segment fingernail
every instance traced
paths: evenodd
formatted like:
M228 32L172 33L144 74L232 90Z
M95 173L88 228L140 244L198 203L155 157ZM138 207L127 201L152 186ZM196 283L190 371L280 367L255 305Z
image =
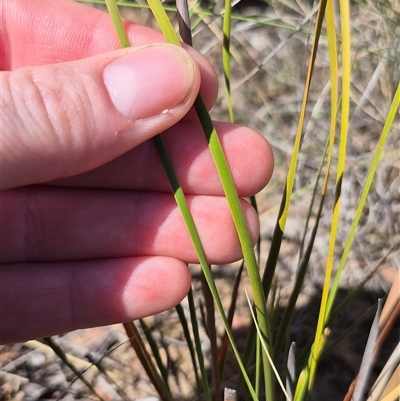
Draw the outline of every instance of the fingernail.
M136 50L106 65L103 70L103 79L112 101L117 110L127 118L134 120L155 116L184 102L190 93L193 86L195 67L193 62L186 51L176 46L164 44L160 45L153 45Z

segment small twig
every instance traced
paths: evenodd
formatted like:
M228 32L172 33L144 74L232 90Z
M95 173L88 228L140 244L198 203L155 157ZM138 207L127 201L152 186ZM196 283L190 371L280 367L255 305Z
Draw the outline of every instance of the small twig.
M83 375L68 358L66 354L60 346L54 341L52 337L46 337L42 339L54 352L68 367L88 388L100 401L105 401L97 392L94 387Z
M179 33L183 42L188 45L192 46L193 42L192 43L191 25L188 4L187 0L176 0L176 5L178 13L178 17Z

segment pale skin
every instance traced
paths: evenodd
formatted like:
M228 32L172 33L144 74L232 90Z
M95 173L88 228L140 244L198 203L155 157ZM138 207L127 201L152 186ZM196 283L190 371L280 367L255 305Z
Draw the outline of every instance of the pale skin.
M196 256L172 195L152 139L157 134L162 133L200 233L210 263L227 263L241 258L240 248L220 183L200 127L191 108L199 88L210 109L216 98L217 80L213 69L203 56L191 49L184 50L164 43L162 36L153 30L131 23L125 23L132 48L119 50L109 15L69 0L2 0L2 80L1 130L0 343L8 343L43 337L76 329L129 321L168 309L180 302L190 288L190 275L185 263L196 262ZM273 157L267 141L259 134L249 128L218 122L216 127L229 163L239 195L245 197L256 193L266 185L272 173ZM243 200L243 208L254 242L259 232L257 215L248 203Z

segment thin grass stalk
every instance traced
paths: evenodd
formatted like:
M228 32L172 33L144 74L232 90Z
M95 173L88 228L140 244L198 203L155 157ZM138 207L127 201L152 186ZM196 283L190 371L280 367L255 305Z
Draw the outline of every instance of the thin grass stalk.
M95 389L93 385L84 377L83 373L76 368L74 364L70 361L68 357L61 347L56 343L52 337L46 337L42 339L53 351L61 360L85 385L89 389L91 393L101 401L106 401L98 393Z
M394 384L397 384L397 388L399 391L399 382L398 377L400 377L400 343L398 343L396 347L393 351L385 365L381 371L378 377L373 385L366 401L373 401L382 400L385 398L381 398L387 388L390 381L394 378ZM394 400L397 398L390 398L390 400ZM400 390L399 393L400 396Z
M250 392L254 398L255 394L243 365L241 361L239 352L234 341L233 334L227 321L220 297L213 278L211 269L208 263L194 222L181 187L180 186L176 176L170 168L171 163L163 141L160 136L155 137L157 148L160 154L166 171L177 203L181 212L190 235L206 280L211 292L229 338L232 347Z
M376 314L377 306L378 305L374 305L365 312L354 322L348 327L325 348L321 356L321 360L328 357L330 354L337 346L341 341L345 339L355 330L362 324L372 318Z
M255 326L252 320L246 336L244 353L243 354L243 362L248 370L252 367L250 365L254 350L256 350L255 367L257 372L261 372L262 366L262 362L260 358L260 353L262 352L261 347L259 343L259 339L257 335ZM275 305L276 293L277 288L275 284L272 288L272 297L270 292L270 295L268 299L269 304L268 307L272 314L270 312L270 326L274 328L274 313L275 311L273 307ZM239 376L236 387L239 393L243 383L242 377ZM259 377L256 372L255 380L257 386L257 381Z
M261 382L262 370L263 366L262 365L262 356L261 358L262 353L261 340L259 336L256 336L256 341L255 362L255 388L257 395L258 399L260 396Z
M158 369L165 384L169 391L170 391L169 383L168 378L169 377L167 368L162 361L158 348L158 346L152 335L151 331L149 327L143 319L139 319L139 322L147 341L149 345L153 356L157 365Z
M303 348L303 349L297 357L296 366L300 367L304 365L309 357L310 350L313 344L313 340L311 338L307 343ZM326 348L322 351L321 358L326 358L329 353L340 341L346 337L345 333L348 334L352 332L356 327L349 328L337 338ZM364 321L373 315L375 308L373 307L362 315L357 321L357 325L361 324L363 320ZM336 315L336 308L326 326L329 327L332 323L334 319L340 314L338 312ZM350 301L344 305L343 300L340 305L342 312L346 307L349 308ZM355 299L356 295L353 297L350 299ZM358 294L359 292L355 293Z
M333 305L338 289L341 276L350 250L355 237L355 235L362 212L376 171L386 142L395 117L400 105L400 83L398 85L395 93L380 137L377 146L376 151L372 160L370 168L368 172L361 196L356 210L354 219L351 226L348 238L346 241L335 279L333 283L331 293L328 302L326 319L328 319L333 307Z
M307 235L309 228L313 208L316 201L316 197L320 180L322 173L324 162L325 162L329 144L330 143L329 139L332 136L329 136L322 156L313 188L310 203L308 210L301 241L299 249L299 260L297 268L297 271L299 271L302 264L304 251L306 240ZM326 168L326 176L330 177L329 176L329 159L328 164ZM320 217L317 212L316 219L318 221ZM322 191L323 197L324 199L326 191ZM331 149L334 147L332 145ZM333 133L334 136L334 130Z
M314 364L313 358L316 357L318 361L322 352L325 346L327 340L330 334L330 329L326 328L323 333L320 340L319 345L320 348L316 349L314 353L311 350L308 360L308 364L306 368L302 370L297 383L295 392L294 401L301 401L307 399L309 395L310 391L309 385L310 383L310 376L311 366L313 362Z
M114 28L116 32L121 48L131 47L130 46L129 40L126 34L125 30L119 10L118 6L115 0L105 0L106 5Z
M179 29L179 33L183 42L191 46L193 45L192 40L191 30L191 26L189 10L186 0L176 0L177 12Z
M217 336L215 324L215 311L213 299L210 289L207 284L207 281L204 276L204 272L202 272L201 277L203 297L204 297L206 310L206 323L208 336L209 336L211 352L211 366L213 381L213 385L215 389L215 400L218 401L221 399L220 391L220 366L218 357ZM191 25L188 5L186 0L176 0L178 15L179 32L183 42L191 46L193 45L191 30Z
M352 399L355 401L362 401L362 397L370 375L373 364L373 360L374 352L379 331L379 324L380 316L382 308L382 301L378 299L378 306L371 328L360 367L360 370L357 378L355 387Z
M256 306L258 322L265 340L270 348L270 330L268 322L264 293L262 289L261 281L248 227L241 207L240 202L220 141L202 97L199 93L196 99L194 105L208 143L210 152L216 167L227 200L240 242L244 259L246 264ZM159 0L148 0L148 3L162 31L168 42L175 44L179 44L178 38L174 32L171 24ZM273 400L274 383L273 376L267 355L263 351L264 373L267 400ZM208 284L212 281L214 301L217 293L210 270L205 274ZM220 314L224 316L224 326L227 322L222 306L217 304ZM226 325L225 329L230 331L230 328ZM209 269L208 263L204 266ZM233 342L233 336L229 339ZM195 226L192 229L194 233Z
M194 21L191 20L191 30L195 29L199 24L203 22L204 18L202 15L200 15L203 11L207 10L208 11L212 11L213 2L209 2L208 1L206 5L202 0L197 0L196 3L192 4L190 8L189 13L195 17Z
M300 374L297 382L295 390L294 399L296 401L301 401L305 399L306 399L308 393L309 373L309 369L303 369Z
M145 370L148 377L151 382L159 395L163 401L173 401L173 398L168 388L164 382L155 365L148 351L147 350L138 330L133 322L123 323L124 328L129 339L130 343L142 365Z
M373 357L373 361L376 360L381 349L384 340L388 334L391 328L400 316L400 303L398 303L394 311L393 315L391 315L389 319L383 327L376 342ZM391 384L389 383L387 384L387 388L396 383L397 388L399 391L400 387L399 375L400 369L399 364L397 364L397 370L395 367L396 365L392 366L394 371L391 380L396 382Z
M373 278L376 272L381 265L385 262L387 258L400 244L399 242L393 246L387 253L379 262L364 280L354 289L332 310L326 323L326 326L330 326L333 322L351 303L358 295L363 289L367 282ZM310 340L303 349L297 358L297 365L300 366L304 365L307 355L312 345L312 340Z
M342 44L342 89L341 112L341 125L339 147L339 152L336 181L334 207L331 222L331 228L323 289L320 309L315 336L314 344L311 350L310 367L310 372L308 390L311 390L314 382L319 357L321 353L322 344L325 340L324 332L326 320L326 314L334 260L334 253L336 241L336 235L338 230L342 184L345 166L349 116L350 94L350 74L351 70L350 47L350 27L349 4L347 0L340 0L340 7L341 26Z
M201 320L203 327L205 330L207 337L209 336L208 333L208 328L206 322L206 314L205 307L203 303L202 299L199 299L199 309L201 317Z
M197 317L195 308L193 292L191 288L188 294L188 300L190 316L192 327L192 331L194 338L196 351L199 364L203 389L206 401L211 401L211 396L207 373L204 362L204 356L202 350L200 337Z
M389 133L390 127L393 121L394 115L398 107L398 94L397 97L397 103L396 100L396 94L389 112L389 116L386 120L384 131L387 133L385 135L381 134L380 140L377 147L377 151L374 157L370 171L367 176L366 184L363 189L361 200L358 204L358 207L356 213L356 217L353 221L348 239L346 242L345 250L342 255L339 268L329 297L327 311L326 324L332 320L333 316L330 315L342 272L344 267L347 256L355 236L355 232L357 228L359 219L366 200L373 177L375 171L378 163L381 158L381 153ZM370 275L359 285L357 289L350 294L350 297L355 297L356 293L360 291L364 285L372 276L379 264ZM343 304L342 308L346 306L349 301L347 298L340 304ZM340 308L336 308L334 312L335 316L336 316ZM387 256L390 254L394 247L392 247Z
M262 347L263 347L266 354L267 354L271 364L274 373L276 377L278 383L281 388L283 393L288 401L292 401L288 394L276 368L273 363L273 361L266 346L265 342L262 336L262 334L258 325L255 314L253 310L251 302L249 297L247 291L245 292L248 304L250 308L251 315L256 328L258 334L258 338Z
M380 401L398 401L398 400L400 396L400 385L398 384L394 384L393 387L388 394L383 397ZM400 370L399 368L397 374L398 372L399 374Z
M195 374L196 386L199 399L201 398L202 391L200 377L199 379L197 360L196 361L195 349L190 333L187 320L182 306L180 303L175 308L179 318L180 322L189 351L194 373ZM190 290L190 294L192 294L192 290ZM201 345L200 347L200 354L201 352ZM207 385L208 388L208 382ZM197 323L197 318L196 321ZM204 370L204 365L203 368Z
M296 377L295 355L296 347L296 343L292 342L289 348L286 366L286 389L289 396L292 400L294 397L294 393Z
M253 355L254 350L257 339L255 326L251 321L251 323L246 336L245 347L243 353L243 363L247 371L251 370L250 369L250 365L251 359ZM236 390L240 393L242 387L244 378L241 376L239 376L236 385ZM257 391L257 399L259 398ZM255 355L258 357L258 354Z
M260 267L261 251L261 236L259 236L257 240L256 249L256 256L258 267ZM258 215L259 215L258 205L257 203L256 196L252 195L249 199L252 206Z
M214 393L214 397L216 401L221 401L220 387L221 389L220 376L220 369L218 357L217 335L216 331L215 312L214 304L212 294L206 280L203 271L201 275L202 289L203 295L205 303L206 311L206 321L207 333L210 341L211 359L211 368L213 381Z
M274 346L274 356L277 357L286 332L288 331L292 315L304 280L317 232L320 218L326 196L333 154L336 124L338 97L337 51L336 40L334 14L334 6L332 1L328 0L325 11L330 59L331 97L331 106L330 127L328 141L322 157L314 189L311 203L307 218L306 226L307 226L319 178L326 151L328 154L325 177L322 188L321 197L316 215L316 222L311 233L311 237L307 246L305 253L300 260L295 285L286 307L279 327Z
M297 301L299 295L307 272L309 262L313 248L326 195L326 191L329 174L329 169L333 146L331 143L330 150L330 155L326 169L325 181L323 187L321 197L316 215L315 223L312 230L311 235L304 254L301 252L299 264L297 271L295 283L288 302L286 306L279 326L274 345L274 359L276 359L279 353L283 343L288 334L290 328L290 324ZM311 214L311 212L323 164L327 150L327 146L325 148L315 183L312 198L307 217L306 227ZM302 243L305 241L306 232L304 231ZM331 131L330 138L334 137L334 131Z
M231 299L227 318L229 326L232 327L232 323L234 316L239 291L239 287L241 280L242 274L244 267L244 263L242 262L236 275L234 285L233 284ZM229 339L225 331L222 338L221 343L218 354L218 361L219 365L220 377L223 377L223 372L225 365L226 356L228 348L229 343Z
M216 304L219 306L219 311L223 313L223 309L214 280L212 276L211 268L208 263L196 226L188 206L185 196L174 171L162 137L158 135L158 136L154 138L155 142L166 172L177 204L180 210L187 229L190 234L191 238L208 284L215 300L217 296Z
M296 169L301 142L305 116L312 76L322 27L323 18L327 0L320 0L314 34L314 38L304 91L299 119L293 150L288 173L278 215L271 242L270 249L266 263L262 281L265 297L268 297L270 290L276 267L288 214L291 196L293 191ZM250 360L250 355L253 345L246 342L246 352L247 360ZM254 337L255 330L253 324L249 331L248 341L252 342Z
M312 49L303 96L302 103L296 135L289 167L287 178L284 189L277 220L274 231L262 281L265 294L268 297L269 292L274 275L281 245L291 199L295 178L297 164L301 142L305 116L312 76L320 37L325 9L327 0L321 0L319 5Z
M379 335L375 343L373 354L371 360L371 365L376 360L383 345L385 339L389 333L394 324L400 316L400 297L398 289L399 289L399 283L400 273L398 272L394 282L393 283L390 291L386 300L384 308L381 313L379 320L378 331L379 329ZM400 388L399 376L394 374L397 372L393 372L392 378L394 382L385 386L388 388L392 385L397 386L398 391ZM400 370L397 365L397 371L398 373ZM385 311L386 316L383 315Z
M226 91L226 97L228 105L228 109L230 121L232 124L234 121L234 117L232 101L230 80L231 76L230 57L230 50L231 28L231 0L225 0L224 12L223 21L223 38L222 57L222 61Z
M93 357L98 359L94 362L87 360L81 358L70 354L71 353L66 352L59 346L61 350L65 355L68 360L82 373L89 371L93 374L97 374L101 372L98 366L104 356L100 356L97 354ZM44 339L42 341L36 340L29 340L24 343L25 346L29 348L34 350L38 350L44 354L49 358L53 356L54 350L48 345ZM115 379L115 375L109 372L109 373L113 380ZM46 337L46 339L50 338L54 341L53 337Z
M348 308L352 301L358 296L365 286L366 283L373 277L380 266L385 262L387 258L392 252L396 248L395 244L388 252L379 262L375 267L364 280L343 299L333 310L329 317L329 320L325 323L328 328L340 314L347 308ZM303 347L303 349L297 358L296 366L303 366L310 350L312 345L312 339ZM326 356L326 354L331 347L331 346L323 351L322 358ZM369 313L372 315L372 312L366 312ZM400 245L400 244L399 242L396 246ZM332 344L333 344L337 341L335 340ZM393 316L391 313L391 317Z
M245 262L252 290L256 309L257 317L263 337L266 342L268 348L271 349L271 335L266 308L266 302L254 252L246 222L242 211L237 193L233 183L230 171L225 159L220 142L204 103L200 96L196 98L195 105L196 111L200 112L200 116L202 126L208 140L210 149L220 177L223 178L229 177L229 180L221 180L224 190L232 215L240 241ZM273 373L267 355L263 352L264 375L266 391L266 400L273 400L274 384Z
M324 204L325 195L323 195L320 201L315 224L311 233L311 237L303 257L296 277L295 284L284 312L279 326L274 345L274 358L277 358L281 349L283 343L288 334L292 317L296 306L297 300L304 282L307 271L308 265L311 255L319 224L320 217L322 213L323 204Z
M390 248L386 255L382 258L360 284L348 294L346 296L330 313L326 325L329 326L350 304L361 292L364 288L367 283L375 276L375 274L381 265L385 262L387 258L392 252L396 247L400 245L400 241L397 244Z
M397 273L393 282L390 290L388 294L387 299L383 308L379 324L380 324L381 335L385 329L389 325L389 321L395 316L396 316L395 311L400 305L400 270L397 270ZM397 244L400 245L400 240Z

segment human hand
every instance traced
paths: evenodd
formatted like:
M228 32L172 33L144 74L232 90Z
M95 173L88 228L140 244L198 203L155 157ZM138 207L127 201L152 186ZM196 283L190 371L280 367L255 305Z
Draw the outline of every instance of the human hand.
M173 307L187 294L191 279L185 263L196 262L196 256L174 200L153 142L148 140L162 132L177 173L187 197L210 263L227 263L241 257L240 247L220 183L199 124L190 110L199 88L210 108L217 97L217 80L212 68L205 59L192 49L185 50L166 44L159 33L133 23L125 24L133 48L119 50L109 16L101 11L67 0L2 0L2 92L0 255L0 343L17 342L81 328L129 321ZM217 129L240 196L250 196L266 185L272 172L273 157L269 146L262 136L247 128L218 122ZM243 207L254 242L258 234L257 215L247 202L243 201Z

